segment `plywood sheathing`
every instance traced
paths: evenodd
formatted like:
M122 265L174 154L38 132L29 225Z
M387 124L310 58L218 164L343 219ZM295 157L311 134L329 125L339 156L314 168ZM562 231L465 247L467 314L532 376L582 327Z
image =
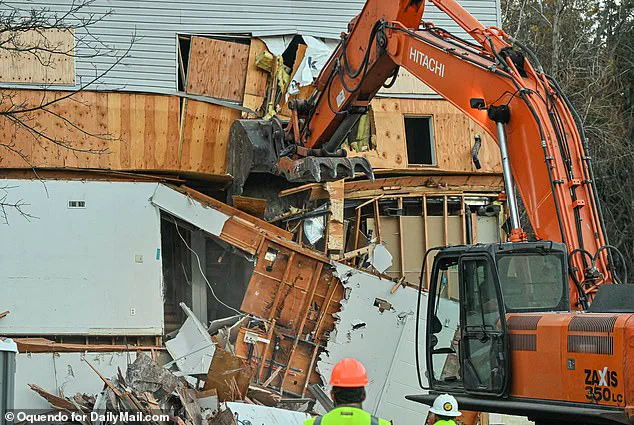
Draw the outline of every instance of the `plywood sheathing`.
M75 83L74 31L61 29L39 29L17 33L11 33L11 37L16 37L15 42L8 41L9 32L3 33L0 37L4 47L0 53L0 81L7 83L11 82L29 84L66 85L71 85ZM11 49L13 48L25 50L32 49L29 51L18 52Z
M265 99L267 87L267 83L271 75L256 65L256 57L264 52L268 52L266 45L262 40L252 37L247 60L246 81L244 91L243 106L247 107L258 112L257 117L263 116L261 109ZM257 118L243 112L242 118Z
M67 149L47 140L36 140L33 133L15 124L7 117L0 118L0 138L26 156L26 160L16 153L6 151L0 161L0 166L4 168L86 168L128 171L169 171L199 173L216 176L226 176L226 152L230 126L234 120L240 117L240 110L186 98L181 121L180 98L175 96L88 91L76 93L71 97L48 106L52 113L41 111L16 115L19 119L50 137L72 146L76 150ZM7 92L13 97L15 102L31 107L66 96L69 92L25 90ZM9 105L0 105L6 109Z
M249 44L193 36L191 42L187 82L187 93L202 95L242 102L244 96L247 71L247 62L249 55Z
M381 88L378 94L385 95L412 94L417 94L438 95L432 89L412 74L407 70L401 67L399 70L397 78L394 84L389 88Z
M363 156L369 159L373 168L405 170L428 169L450 172L489 173L501 173L501 164L499 150L492 138L470 119L447 101L443 100L395 98L375 98L371 103L371 110L374 118L377 149L362 153L350 152L350 156ZM434 134L434 143L437 165L426 167L416 166L408 168L404 120L404 116L431 116ZM479 155L482 166L481 170L476 170L472 162L471 153L476 133L482 136L482 144Z

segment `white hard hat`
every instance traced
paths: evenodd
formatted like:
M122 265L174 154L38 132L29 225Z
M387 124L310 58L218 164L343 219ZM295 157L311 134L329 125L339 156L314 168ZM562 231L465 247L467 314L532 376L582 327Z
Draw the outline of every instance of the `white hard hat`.
M452 417L456 417L461 415L461 413L458 409L458 404L456 399L452 396L448 394L442 394L437 397L434 402L432 408L431 406L430 412L442 416Z

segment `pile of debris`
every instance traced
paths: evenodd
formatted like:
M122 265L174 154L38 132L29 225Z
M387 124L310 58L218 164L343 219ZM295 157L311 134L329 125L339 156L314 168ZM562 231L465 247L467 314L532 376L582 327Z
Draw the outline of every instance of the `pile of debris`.
M125 376L119 368L115 377L106 377L83 355L82 360L97 374L104 384L101 392L95 391L97 395L77 394L71 397L62 397L49 393L37 385L29 384L30 388L48 401L54 409L75 415L70 418L86 418L85 425L134 422L140 421L157 425L171 422L180 425L236 425L259 424L302 425L305 419L310 418L315 401L311 399L284 399L280 393L263 385L252 384L252 380L256 371L253 366L233 353L239 327L251 318L245 315L237 316L212 322L209 328L205 328L186 305L181 305L188 317L178 332L164 344L173 360L163 365L157 352L138 352L135 360L127 368Z
M77 394L72 397L61 397L53 395L36 385L30 385L31 389L47 400L55 410L76 414L72 418L86 418L85 425L94 425L98 417L99 423L114 422L145 422L155 425L165 422L164 418L178 425L243 425L247 423L269 423L302 424L309 414L271 407L281 401L281 397L259 388L249 387L242 402L232 402L220 403L217 391L213 389L201 391L191 387L186 380L167 370L145 353L138 353L136 360L128 368L125 375L119 370L117 376L111 379L104 376L84 358L84 360L104 382L104 389L96 396Z

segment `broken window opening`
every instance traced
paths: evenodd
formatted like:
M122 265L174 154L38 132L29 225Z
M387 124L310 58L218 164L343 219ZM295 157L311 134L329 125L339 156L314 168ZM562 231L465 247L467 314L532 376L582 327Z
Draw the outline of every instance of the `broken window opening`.
M432 117L430 116L404 116L405 134L406 138L408 161L408 165L436 165Z
M177 77L178 91L182 92L186 91L187 81L187 74L189 62L189 57L191 42L191 35L183 35L179 34L177 37L178 68Z
M301 35L295 35L282 55L284 65L292 69L296 59L298 46L301 44L306 45Z

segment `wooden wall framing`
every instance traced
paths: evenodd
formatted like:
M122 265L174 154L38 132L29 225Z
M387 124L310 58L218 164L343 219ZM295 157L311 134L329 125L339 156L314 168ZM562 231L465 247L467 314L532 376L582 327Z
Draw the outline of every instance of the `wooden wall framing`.
M241 310L265 320L266 332L259 332L259 336L271 342L258 342L250 359L257 371L256 380L263 384L272 376L268 384L287 393L301 396L305 395L309 384L319 383L319 376L315 370L316 358L325 345L329 333L334 327L334 314L339 310L344 291L343 285L334 275L329 258L318 252L304 248L291 241L291 234L275 226L186 187L174 188L207 206L231 216L224 226L219 238L233 246L256 257L255 267L241 306ZM244 359L249 358L248 348L244 341L244 335L247 329L243 329L236 343L236 354ZM279 348L274 356L276 338L279 338ZM273 372L276 368L281 370L273 377Z

